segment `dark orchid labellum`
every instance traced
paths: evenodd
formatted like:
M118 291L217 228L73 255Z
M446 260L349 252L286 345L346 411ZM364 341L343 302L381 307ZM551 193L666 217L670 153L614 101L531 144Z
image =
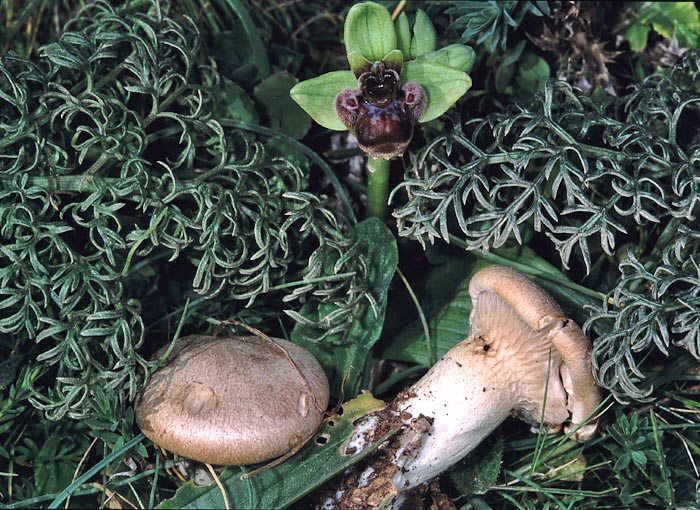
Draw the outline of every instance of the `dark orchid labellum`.
M346 89L337 95L335 101L336 112L343 123L357 139L361 149L372 157L386 159L397 157L403 154L412 138L414 126L424 111L425 105L425 95L423 90L417 83L411 82L399 85L400 76L398 72L390 66L381 61L373 64L369 70L360 74L358 81L358 89Z

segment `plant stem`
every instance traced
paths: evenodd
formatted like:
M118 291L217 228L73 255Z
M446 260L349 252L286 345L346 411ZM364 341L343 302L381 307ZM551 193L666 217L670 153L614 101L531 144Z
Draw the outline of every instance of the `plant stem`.
M389 160L368 157L368 177L367 200L367 218L375 217L383 221L386 221L388 198L388 189L390 165Z

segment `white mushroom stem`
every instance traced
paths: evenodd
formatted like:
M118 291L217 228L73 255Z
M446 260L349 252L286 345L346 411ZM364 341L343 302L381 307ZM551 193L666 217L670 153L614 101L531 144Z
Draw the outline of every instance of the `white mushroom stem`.
M557 371L562 360L557 353L543 347L536 342L547 333L537 334L534 342L521 323L514 322L506 327L496 321L508 310L502 301L492 295L488 298L488 311L484 317L473 317L479 321L480 328L446 354L409 392L409 398L396 402L399 414L426 417L432 422L430 433L425 435L414 456L397 459L400 469L393 482L400 490L409 490L437 476L465 456L512 414L517 414L534 424L539 422L542 413L541 403L546 401L543 424L554 428L568 418L565 407L560 404L567 399ZM507 334L504 341L491 335L494 328ZM528 411L528 407L538 408L534 417ZM536 375L532 380L526 376ZM540 405L530 406L538 401Z
M595 421L582 427L582 422L592 414L600 401L600 393L593 380L589 342L577 325L565 316L556 303L539 287L517 272L501 266L491 266L477 272L470 283L470 293L473 303L468 337L455 346L413 386L400 394L388 408L380 412L382 419L392 419L401 424L401 431L384 446L362 473L363 487L353 486L351 481L341 488L340 509L370 508L419 486L443 472L466 455L511 414L533 425L543 425L551 431L558 431L565 422L571 422L572 439L585 440L592 436L596 428ZM356 434L374 440L367 424L378 423L377 416L371 414L362 421ZM353 444L367 442L353 437Z

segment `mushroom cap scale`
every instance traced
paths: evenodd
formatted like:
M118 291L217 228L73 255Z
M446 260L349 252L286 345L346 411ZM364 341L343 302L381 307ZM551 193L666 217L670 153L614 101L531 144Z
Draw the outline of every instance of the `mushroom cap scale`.
M136 405L136 420L145 435L158 444L182 456L210 464L239 465L263 462L283 454L309 438L320 424L329 399L328 382L321 366L309 352L293 343L278 339L273 342L253 336L227 338L207 336L192 336L178 340L165 366L156 372L138 398Z

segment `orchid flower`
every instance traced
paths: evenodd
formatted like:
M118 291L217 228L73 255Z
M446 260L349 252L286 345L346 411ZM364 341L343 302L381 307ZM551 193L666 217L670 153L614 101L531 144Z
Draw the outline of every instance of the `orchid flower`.
M368 216L382 217L386 214L389 166L388 160L402 155L412 139L415 125L433 120L443 114L463 96L471 86L472 81L468 73L474 61L474 50L469 46L455 44L436 50L437 33L426 12L418 9L412 29L405 11L394 22L387 8L373 2L355 4L348 12L344 27L344 39L350 70L335 71L298 83L290 92L293 99L321 126L337 131L348 130L356 137L360 148L369 155Z

